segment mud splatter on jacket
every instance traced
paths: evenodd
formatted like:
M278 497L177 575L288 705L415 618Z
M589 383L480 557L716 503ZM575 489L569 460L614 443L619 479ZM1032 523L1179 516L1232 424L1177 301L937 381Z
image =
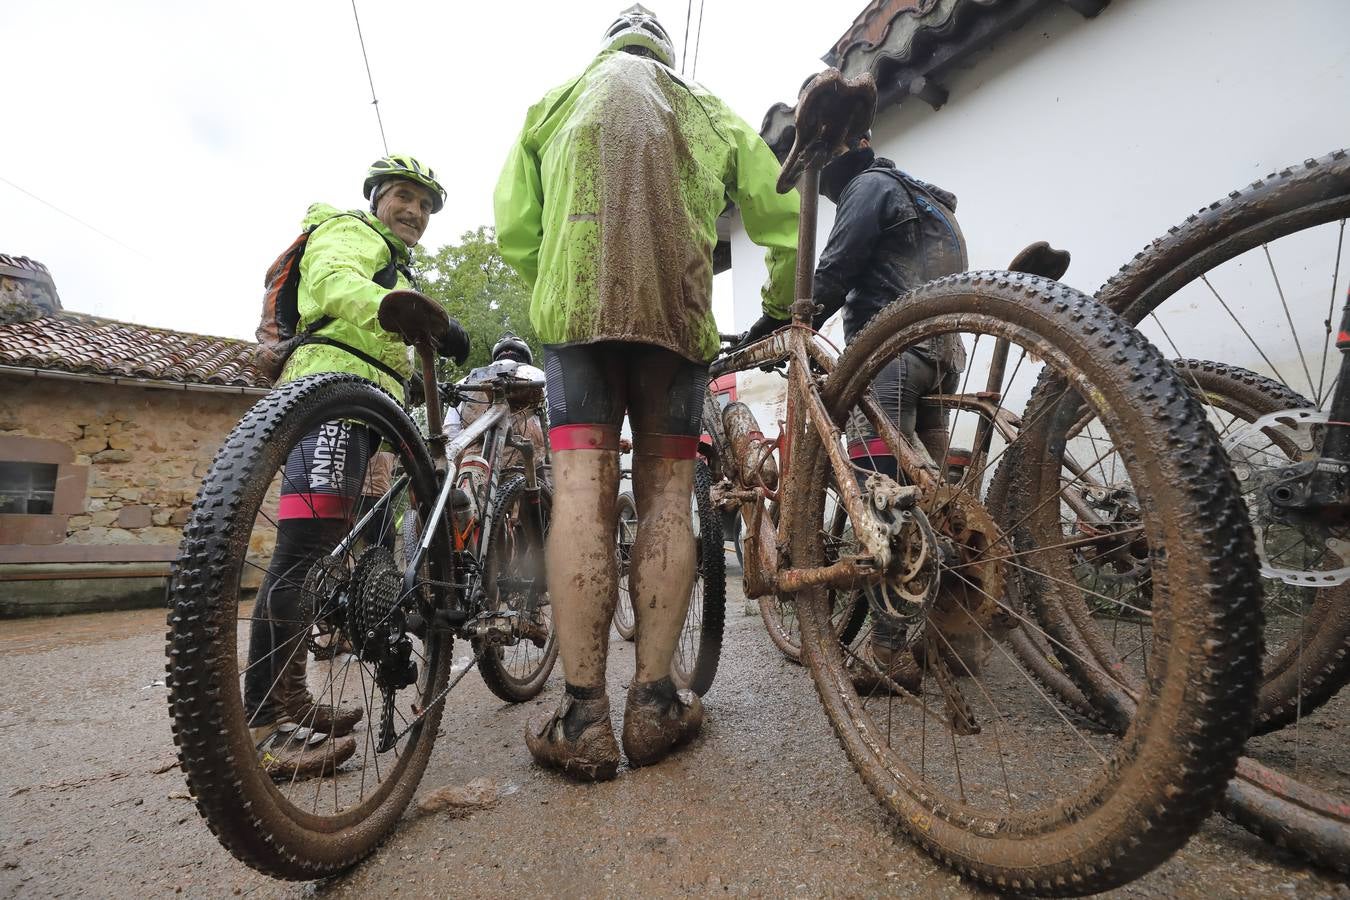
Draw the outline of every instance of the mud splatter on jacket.
M300 266L301 278L297 295L301 330L323 316L332 316L336 320L317 332L373 356L407 377L412 371L407 348L397 336L383 330L378 323L378 303L391 290L374 283L373 276L388 265L392 251L399 255L396 289L408 289L411 285L408 275L409 250L406 245L372 214L361 211L344 212L326 204L312 204L303 220L303 228L318 225L308 240ZM278 380L278 384L320 372L346 372L369 378L401 399L403 387L385 374L338 347L304 343L293 352Z
M579 77L552 91L528 111L523 129L504 166L494 195L498 244L504 259L532 286L531 322L544 343L556 344L619 340L660 345L698 362L711 360L720 348L711 303L716 221L729 200L739 206L748 235L767 250L769 278L763 290L764 311L786 319L792 298L798 212L798 195L775 193L778 162L757 133L713 95L654 60L619 51L602 52Z

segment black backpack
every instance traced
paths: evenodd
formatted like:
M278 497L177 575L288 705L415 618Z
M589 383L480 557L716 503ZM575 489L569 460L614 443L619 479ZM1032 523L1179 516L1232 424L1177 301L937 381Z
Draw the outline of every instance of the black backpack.
M253 365L273 383L280 375L287 360L296 348L306 343L317 343L338 347L398 381L402 381L402 375L381 361L342 342L317 334L335 319L330 316L321 317L299 333L298 289L300 280L300 263L312 232L330 219L308 228L294 239L269 267L266 273L262 314L255 335L258 343L253 352ZM381 287L391 290L396 286L399 268L395 247L389 245L390 261L372 276L372 280ZM361 219L352 213L341 214Z

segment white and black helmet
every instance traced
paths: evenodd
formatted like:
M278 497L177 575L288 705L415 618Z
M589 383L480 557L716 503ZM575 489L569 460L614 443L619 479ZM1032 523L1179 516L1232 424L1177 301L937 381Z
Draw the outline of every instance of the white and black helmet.
M491 353L491 361L496 361L507 352L512 353L518 361L527 364L533 364L533 355L531 349L525 341L512 333L506 333L493 347Z
M668 34L652 12L637 2L622 13L604 33L604 50L619 50L631 47L643 48L665 65L674 68L675 56L673 44Z

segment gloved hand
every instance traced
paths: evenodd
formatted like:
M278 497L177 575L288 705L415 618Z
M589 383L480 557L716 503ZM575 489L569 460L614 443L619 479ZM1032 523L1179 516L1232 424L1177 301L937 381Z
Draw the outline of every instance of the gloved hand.
M741 343L743 345L764 337L781 328L786 326L790 323L790 319L779 319L764 313L751 327L742 338Z
M404 384L405 400L405 405L409 407L421 406L426 402L423 379L420 374L413 373Z
M457 365L462 365L468 357L470 352L470 338L467 332L453 316L448 322L448 330L438 349L438 353L442 356L453 359Z

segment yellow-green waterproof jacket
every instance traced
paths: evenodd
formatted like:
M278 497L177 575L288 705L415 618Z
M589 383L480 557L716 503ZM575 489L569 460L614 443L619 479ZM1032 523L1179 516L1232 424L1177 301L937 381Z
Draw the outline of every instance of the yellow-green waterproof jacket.
M399 254L399 265L406 269L410 255L406 245L372 214L360 211L344 212L324 203L310 206L302 227L318 226L310 235L301 260L297 302L300 319L298 331L326 315L335 319L317 333L367 353L406 377L412 372L407 348L396 335L383 330L378 323L379 302L391 290L372 281L374 275L388 265L392 252ZM340 348L319 344L301 344L290 357L277 383L289 381L320 372L347 372L371 379L401 399L403 385ZM411 284L401 270L394 289L408 289Z
M494 194L497 238L502 257L532 286L531 322L544 343L559 344L617 340L661 345L695 361L710 361L720 348L711 303L716 221L729 200L738 205L749 237L768 250L769 279L763 290L763 310L785 319L792 299L798 216L798 195L775 192L779 164L759 135L716 97L654 60L615 50L601 53L579 77L550 92L528 112L523 130L507 160Z

